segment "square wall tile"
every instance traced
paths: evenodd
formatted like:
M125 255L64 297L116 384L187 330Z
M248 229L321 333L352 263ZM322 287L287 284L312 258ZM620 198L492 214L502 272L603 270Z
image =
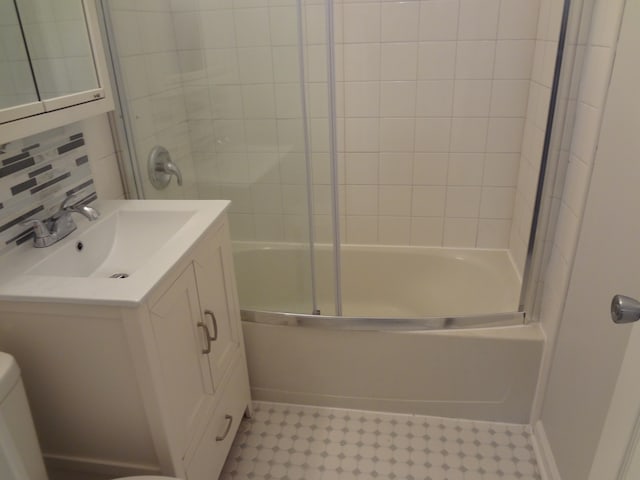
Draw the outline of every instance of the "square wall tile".
M453 247L470 248L476 246L478 222L478 220L474 218L446 218L444 226L443 246L448 247Z
M356 3L343 5L343 31L345 43L365 43L380 42L381 24L380 2L373 3Z
M345 156L346 178L346 184L354 184L374 185L378 183L379 155L376 153L347 153Z
M321 4L305 4L303 8L305 17L304 30L304 34L305 42L310 45L319 45L326 44L326 8ZM343 14L342 8L336 8L335 13L336 30L342 30ZM338 40L338 35L336 31L336 41L343 42L342 34ZM297 18L291 25L297 27ZM295 11L295 5L286 8L293 8ZM296 44L297 42L297 34L296 36Z
M444 226L444 219L440 217L412 217L411 222L411 245L430 246L441 246Z
M417 76L417 63L418 47L417 43L400 43L396 44L382 44L381 49L381 80L416 80Z
M418 79L426 80L433 79L453 79L455 74L456 62L456 41L434 41L432 42L420 42L418 49Z
M378 241L378 216L367 216L347 215L346 220L346 242L350 244L376 244Z
M500 14L498 30L498 38L503 39L532 39L536 38L540 0L501 0L500 7Z
M237 50L240 79L241 83L245 84L268 83L273 82L274 75L271 51L271 47L252 47L250 48L238 48Z
M347 117L373 117L378 116L379 112L380 92L380 84L376 81L370 82L348 82L344 83L344 90L345 94L344 105L344 115Z
M493 77L493 72L496 47L496 41L463 41L457 43L457 48L455 70L455 75L457 79L489 79Z
M494 78L499 79L522 79L527 80L531 78L532 62L535 46L535 41L531 40L498 40L496 48L496 52Z
M527 112L527 105L529 94L529 86L530 82L527 80L494 80L493 83L490 115L498 117L524 117Z
M298 43L298 25L297 12L295 6L289 6L275 7L269 7L270 35L271 45L276 46L296 46Z
M491 80L455 80L454 92L453 113L454 117L488 117L490 109L492 84Z
M379 187L379 215L405 216L409 217L411 210L412 186L390 185L384 185Z
M379 219L379 225L378 242L382 244L399 245L410 245L410 239L411 219L408 217L386 216L381 216Z
M345 190L346 192L346 209L347 215L378 215L378 187L371 185L347 185Z
M495 39L497 36L500 0L460 0L459 29L458 38L462 40L472 40Z
M420 2L392 1L394 2L382 2L382 25L382 31L381 38L382 42L414 41L418 41L418 29L420 17Z
M511 219L514 207L515 188L511 187L484 187L482 190L482 196L480 204L480 218L505 219Z
M477 153L485 151L487 132L489 120L486 118L453 118L451 128L451 152L470 153L475 152Z
M483 185L488 186L509 186L513 187L517 185L517 181L520 159L520 155L516 153L487 153L485 160L485 164L483 181Z
M241 47L264 46L271 45L269 8L249 8L245 9L233 9L237 46Z
M201 13L201 18L204 46L211 49L226 48L231 48L236 47L235 26L233 11L229 9L227 10L205 11Z
M347 118L345 121L345 147L347 152L379 152L379 126L380 120L376 117L374 118Z
M509 248L509 243L511 228L511 220L480 219L478 222L477 247L480 248L495 248L500 249Z
M380 117L413 117L416 113L416 81L396 81L394 82L382 82L380 96Z
M381 48L379 44L346 44L344 47L344 75L345 81L371 81L380 79L380 68ZM323 81L319 78L317 81Z
M261 85L246 85L242 87L242 96L245 118L275 118L275 104L274 89L272 84L263 84Z
M380 153L379 181L380 185L411 185L412 181L413 157L413 153Z
M442 186L414 186L412 192L412 211L411 213L413 217L423 216L426 217L444 217L445 212L446 192L446 187Z
M415 152L427 152L432 153L445 152L449 151L450 138L452 123L451 118L417 118L415 130Z
M413 152L415 133L415 122L413 118L380 118L380 152Z
M451 153L449 157L448 180L446 184L456 186L478 186L482 185L483 170L484 164L484 154L478 153Z
M414 160L412 180L414 185L446 185L447 181L448 163L449 154L445 153L415 153Z
M454 80L427 80L417 82L415 112L416 116L421 117L448 117L452 115L453 102Z
M419 40L423 41L444 40L457 40L459 0L424 0L420 2Z
M447 186L445 217L450 218L457 217L474 218L478 218L482 190L481 187L469 186Z
M524 125L524 118L490 118L489 122L487 144L487 152L519 152L521 148Z

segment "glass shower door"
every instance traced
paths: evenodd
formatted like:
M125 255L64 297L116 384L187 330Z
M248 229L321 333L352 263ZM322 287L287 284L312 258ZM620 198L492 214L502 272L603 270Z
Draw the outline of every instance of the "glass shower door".
M198 2L154 2L151 12L148 1L114 2L102 0L118 89L126 140L135 178L135 189L139 198L228 199L233 201L228 211L235 254L235 267L242 309L312 313L316 307L313 284L313 240L310 227L310 149L305 87L304 53L301 38L303 13L299 4L252 7L242 7L226 1ZM182 175L182 185L178 185L175 178L162 191L152 187L147 175L149 154L156 145L165 146Z

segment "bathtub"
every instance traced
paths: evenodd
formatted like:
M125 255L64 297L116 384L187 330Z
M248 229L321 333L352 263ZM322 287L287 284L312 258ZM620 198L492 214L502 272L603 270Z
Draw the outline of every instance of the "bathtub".
M537 324L526 324L517 307L520 280L506 251L472 250L407 247L345 246L342 251L344 314L352 317L283 313L293 311L310 312L310 279L307 254L303 248L292 245L237 242L234 254L243 319L243 326L253 398L258 400L528 424L541 359L544 337ZM331 257L329 247L320 247L317 252L317 291L320 309L332 314Z
M521 281L507 250L349 245L344 245L341 251L343 312L344 316L396 318L482 315L517 311ZM312 313L311 296L311 279L308 250L298 244L284 243L234 242L234 254L240 302L243 309L285 312ZM332 251L328 245L316 246L316 267L317 303L321 314L334 314L333 264Z

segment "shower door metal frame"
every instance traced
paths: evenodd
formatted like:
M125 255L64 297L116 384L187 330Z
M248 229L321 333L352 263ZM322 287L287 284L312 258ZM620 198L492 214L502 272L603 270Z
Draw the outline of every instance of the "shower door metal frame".
M558 159L551 160L551 148L555 133L554 126L564 129L564 121L556 123L556 116L560 90L563 79L566 43L572 0L564 0L551 90L543 148L539 172L524 269L518 311L525 313L526 322L531 321L531 315L526 316L527 313L531 314L540 298L541 290L541 275L543 271L543 263L545 255L545 243L554 232L549 230L550 211L553 192L558 166ZM573 67L568 75L573 75ZM562 136L557 140L562 142Z

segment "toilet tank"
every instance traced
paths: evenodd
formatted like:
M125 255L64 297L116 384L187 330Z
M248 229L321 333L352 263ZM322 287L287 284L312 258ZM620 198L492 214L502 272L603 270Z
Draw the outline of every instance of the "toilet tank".
M17 363L11 355L0 352L0 480L46 480L47 477L42 457L20 373Z

